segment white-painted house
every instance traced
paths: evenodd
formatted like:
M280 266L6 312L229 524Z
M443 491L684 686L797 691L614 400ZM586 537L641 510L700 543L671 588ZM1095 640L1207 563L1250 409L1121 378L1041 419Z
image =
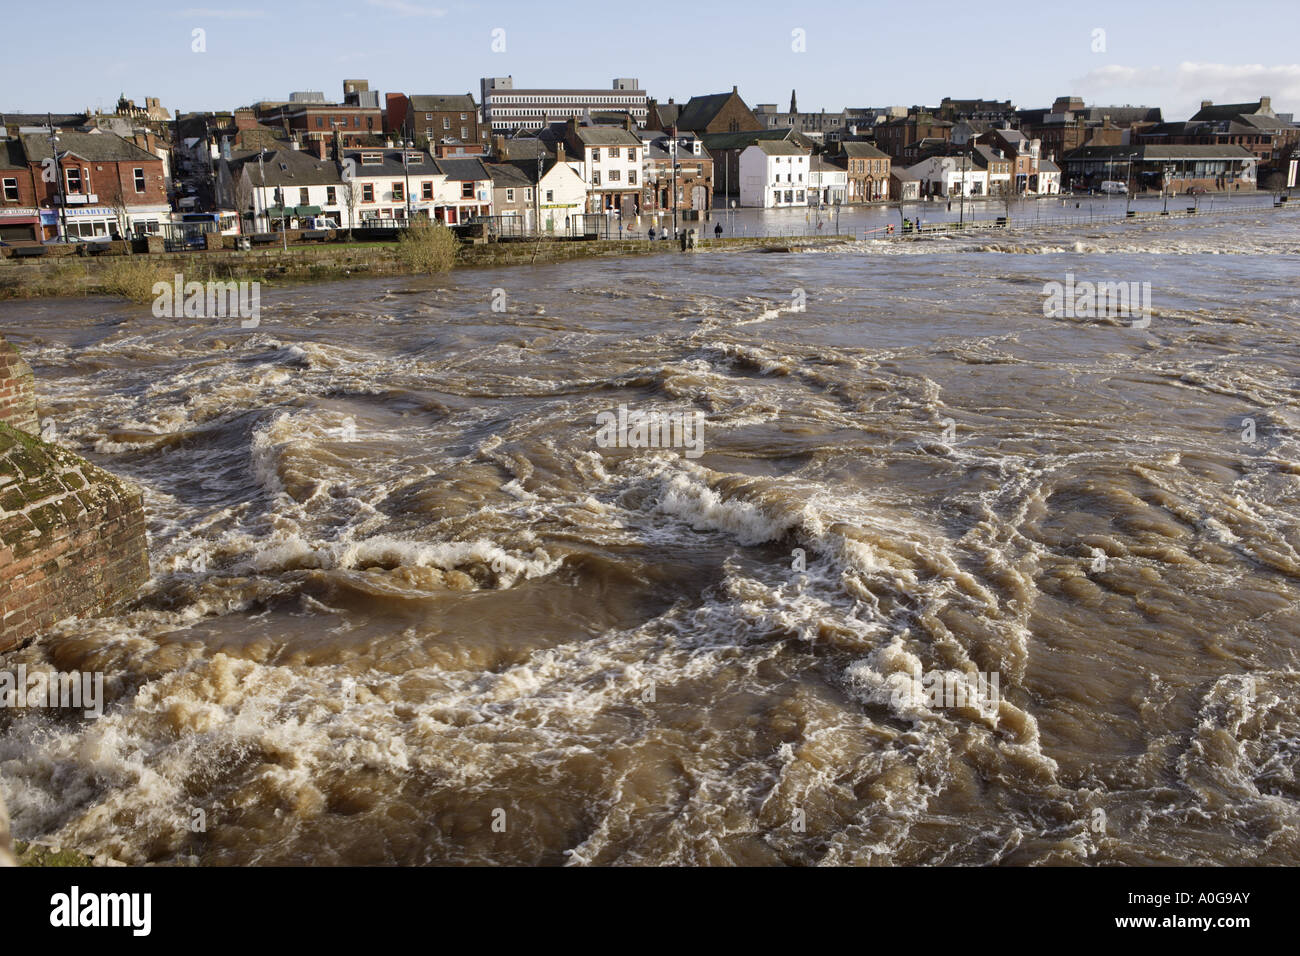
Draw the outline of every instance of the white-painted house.
M847 166L837 164L821 155L815 155L810 158L810 185L807 202L811 205L834 205L846 202L848 190L848 173Z
M787 140L764 140L746 147L740 154L738 163L740 184L740 206L770 208L801 206L807 205L811 171L811 152Z
M221 190L223 206L252 217L253 230L259 232L276 231L282 227L293 228L304 219L322 216L345 225L346 210L339 167L335 162L293 149L278 149L244 154L233 158L220 176L227 185Z
M988 196L988 172L976 166L968 156L935 156L908 168L908 172L921 181L921 195L950 197L965 196Z

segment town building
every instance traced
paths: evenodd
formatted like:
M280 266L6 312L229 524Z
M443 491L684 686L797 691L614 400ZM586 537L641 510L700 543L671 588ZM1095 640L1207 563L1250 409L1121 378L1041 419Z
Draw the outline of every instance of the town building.
M895 201L905 202L910 201L918 201L921 197L921 181L918 175L905 168L892 165L890 173L890 198Z
M691 134L674 136L672 130L666 135L656 135L654 131L643 131L641 137L644 158L643 175L644 187L641 208L643 212L671 211L675 206L678 210L709 211L713 205L713 159L698 137ZM676 166L675 199L673 195L674 179L674 166Z
M908 168L908 172L920 181L920 196L951 197L983 197L988 195L988 172L974 163L969 155L954 156L934 156Z
M1057 160L1067 152L1085 145L1123 145L1133 141L1137 132L1163 122L1160 109L1143 106L1085 106L1081 98L1073 96L1057 97L1050 109L1026 109L1016 111L1016 119L1009 125L1018 127L1027 138L1040 140L1042 158Z
M811 154L815 144L806 136L792 129L780 128L771 130L763 130L728 133L712 133L701 136L701 141L714 160L714 192L724 197L724 203L739 201L741 178L739 166L740 155L748 147L760 142L785 142L790 143Z
M975 144L970 151L971 158L975 165L985 170L988 175L988 195L998 197L1014 194L1012 183L1013 160L1007 157L1003 151L987 145Z
M480 134L479 109L471 94L455 95L407 95L403 93L388 93L386 99L384 133L430 148L437 145L469 147L475 153L481 152L482 138Z
M293 147L265 150L232 152L229 159L223 156L218 162L216 177L216 200L219 208L237 211L250 232L267 232L296 227L296 223L312 217L324 217L343 227L358 226L360 189L355 202L348 202L346 184L335 161Z
M344 147L379 145L384 131L383 109L379 107L327 102L320 92L300 92L291 94L288 102L263 102L254 105L253 110L258 122L270 126L279 126L301 143L315 140L330 141L337 132Z
M621 127L581 125L575 115L563 124L558 124L543 131L542 139L553 139L564 146L567 154L580 162L580 170L588 189L587 212L614 212L630 217L639 214L642 192L642 142L635 134Z
M807 205L808 201L811 150L789 141L768 139L759 141L743 149L739 155L740 205L744 207L773 208Z
M485 132L491 134L512 132L516 130L542 130L554 122L605 110L626 110L640 126L647 120L646 93L635 78L616 78L608 89L567 89L515 88L512 76L483 78L479 81Z
M841 141L834 146L831 154L842 160L847 171L847 203L857 203L883 201L889 198L889 178L891 163L889 155L868 143L857 141Z
M795 130L818 142L823 142L841 138L845 135L847 126L844 112L828 113L824 110L818 113L800 113L797 108L796 91L792 90L789 111L780 112L775 104L760 104L755 107L753 112L766 129L786 128Z
M1031 182L1030 191L1040 196L1060 195L1061 182L1061 169L1050 159L1039 159L1037 179Z
M940 119L956 123L962 121L974 121L998 125L1009 123L1015 118L1016 109L1010 100L1002 101L979 99L955 99L945 96L937 109L932 111Z
M976 144L990 147L1004 156L1012 163L1012 187L1017 195L1023 195L1029 192L1031 182L1037 176L1041 147L1041 142L1030 139L1021 131L1004 127L990 129L975 140Z
M954 124L950 121L942 120L928 113L915 113L905 117L887 120L875 126L873 133L878 147L890 156L895 163L903 163L918 156L920 150L934 144L945 144L951 141Z
M544 233L562 233L577 225L586 205L588 190L584 179L565 159L565 147L560 143L555 154L542 152L539 157L484 164L493 180L493 215L503 219L497 231L503 234L536 234L538 222Z
M849 182L849 171L842 161L823 154L815 154L810 157L809 189L808 200L810 205L838 205L848 202Z
M1279 170L1295 155L1297 141L1300 137L1300 127L1273 112L1270 97L1262 97L1258 102L1216 106L1210 101L1203 101L1200 110L1187 122L1161 124L1144 129L1137 135L1137 142L1150 145L1239 145L1253 153L1259 161L1259 175Z
M681 132L691 132L697 135L761 131L766 128L764 124L745 103L738 93L738 87L734 86L731 92L692 97L680 111L676 126Z
M1142 190L1183 192L1194 187L1211 191L1237 191L1255 189L1257 182L1258 157L1241 145L1138 145L1084 146L1067 154L1060 165L1066 182L1075 189L1097 188L1103 180L1127 182L1130 192Z
M106 238L157 233L170 219L171 207L168 201L164 165L160 158L113 133L100 130L80 131L57 129L53 143L49 132L23 134L19 140L32 184L31 194L18 187L19 209L24 196L34 195L40 238ZM51 171L57 167L57 175L45 176L47 162Z

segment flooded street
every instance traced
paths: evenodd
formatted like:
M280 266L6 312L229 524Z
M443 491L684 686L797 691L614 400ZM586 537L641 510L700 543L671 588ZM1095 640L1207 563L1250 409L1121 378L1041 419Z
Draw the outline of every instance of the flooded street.
M107 707L99 720L33 711L0 713L0 778L15 833L139 864L1300 864L1300 215L1269 209L1190 221L1082 227L1064 235L981 235L790 254L704 252L261 289L261 326L154 317L149 306L95 298L0 303L0 329L35 369L39 399L66 446L142 486L148 513L153 577L140 599L112 618L67 622L5 663L104 672ZM702 452L598 441L598 416L619 411L702 414ZM1045 286L1070 281L1150 283L1147 317L1044 314ZM971 704L917 695L928 674L952 682L996 675L997 699Z

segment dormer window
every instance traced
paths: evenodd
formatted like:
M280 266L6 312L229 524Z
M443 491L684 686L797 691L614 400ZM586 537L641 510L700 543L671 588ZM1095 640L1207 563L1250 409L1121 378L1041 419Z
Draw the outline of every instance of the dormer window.
M382 165L383 159L382 153L372 152L362 152L361 157L362 165Z

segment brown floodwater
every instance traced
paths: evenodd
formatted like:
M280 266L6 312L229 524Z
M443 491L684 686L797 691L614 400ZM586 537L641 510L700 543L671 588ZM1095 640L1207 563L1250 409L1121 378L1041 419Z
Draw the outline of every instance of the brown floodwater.
M800 254L702 253L261 289L261 324L154 317L149 306L95 298L0 303L0 327L36 369L41 406L65 445L141 485L149 517L152 578L138 599L111 618L66 622L4 663L104 672L108 706L100 719L30 709L0 715L0 780L17 835L143 864L530 864L1300 864L1300 292L1300 215L1269 210L1197 222L1089 227L1064 238L982 237ZM1065 280L1151 283L1150 318L1044 315L1044 286ZM700 450L607 446L597 416L620 410L703 415ZM949 681L996 675L997 696L987 708L910 693L936 673Z

